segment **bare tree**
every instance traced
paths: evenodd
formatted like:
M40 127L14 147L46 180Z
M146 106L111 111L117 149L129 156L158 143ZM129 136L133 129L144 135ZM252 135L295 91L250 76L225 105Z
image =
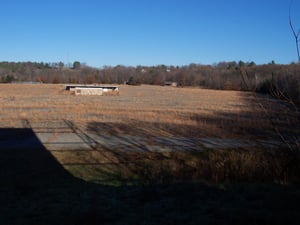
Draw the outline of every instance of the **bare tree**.
M297 33L293 25L291 17L291 5L290 3L289 18L289 23L295 39L296 45L297 54L298 58L298 62L300 62L299 46L299 42L300 28Z

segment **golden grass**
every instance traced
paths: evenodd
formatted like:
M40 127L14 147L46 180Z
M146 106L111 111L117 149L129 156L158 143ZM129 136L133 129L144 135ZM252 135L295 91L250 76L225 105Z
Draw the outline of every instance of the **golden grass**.
M153 132L157 135L166 135L171 128L173 132L169 135L175 135L177 129L180 135L188 136L215 137L235 137L242 138L259 135L263 133L274 133L274 127L269 118L281 129L285 130L298 119L290 115L291 111L286 106L278 101L271 100L263 96L255 97L250 93L234 91L226 91L208 90L197 88L179 88L152 86L145 85L141 86L120 86L120 96L75 96L64 90L64 85L42 84L0 84L0 102L1 106L0 113L0 127L25 127L25 120L33 127L42 124L47 128L47 124L60 123L65 119L83 127L91 123L113 123L124 124L128 126L123 132L131 128L147 126L149 130L148 134ZM258 103L262 103L268 111L267 115Z

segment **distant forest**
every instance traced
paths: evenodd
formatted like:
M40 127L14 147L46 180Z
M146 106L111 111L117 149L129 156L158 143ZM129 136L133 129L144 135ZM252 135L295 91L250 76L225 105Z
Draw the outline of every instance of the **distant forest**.
M192 64L184 66L168 66L164 65L150 66L135 66L137 67L119 65L114 67L108 66L97 68L90 67L82 63L75 61L72 65L66 65L61 62L56 63L16 62L0 62L0 82L4 83L19 82L63 83L79 83L90 84L94 83L117 84L121 84L125 83L135 85L144 84L159 85L163 85L167 82L177 82L179 87L188 86L199 86L203 88L227 90L232 90L253 91L267 93L293 101L299 104L300 100L300 64L294 63L288 65L276 64L273 60L270 64L257 65L253 62L245 62L241 61L237 62L222 62L211 65Z

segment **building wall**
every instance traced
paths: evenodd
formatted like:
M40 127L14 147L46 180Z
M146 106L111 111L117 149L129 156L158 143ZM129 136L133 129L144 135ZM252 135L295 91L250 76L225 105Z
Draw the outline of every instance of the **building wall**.
M101 88L80 88L76 87L75 90L75 95L103 95L103 89Z

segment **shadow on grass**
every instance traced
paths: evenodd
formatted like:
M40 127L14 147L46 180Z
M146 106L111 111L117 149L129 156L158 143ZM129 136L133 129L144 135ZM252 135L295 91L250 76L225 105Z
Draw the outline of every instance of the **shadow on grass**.
M107 162L120 167L119 174L121 180L128 173L138 174L142 181L129 185L111 186L85 181L74 176L60 164L38 139L31 128L17 129L6 129L2 128L0 134L0 224L128 224L295 224L300 220L299 208L300 192L296 185L286 185L245 183L235 184L220 182L204 182L204 177L193 177L197 171L202 174L209 173L201 170L206 167L211 171L213 163L217 165L227 157L217 158L219 154L203 155L207 162L212 161L212 163L201 165L201 161L192 161L199 158L198 155L191 155L169 154L146 151L142 153L118 151L103 148L100 144L95 150L100 159L106 158ZM90 124L90 128L101 135L103 128L112 135L117 133L115 124ZM105 167L105 163L95 162L91 165L88 160L83 159L83 166L87 165L94 169ZM114 175L110 171L116 168L107 168L108 176ZM140 128L139 132L145 129Z
M287 146L290 145L299 149L296 150L300 151L300 113L299 104L298 106L288 100L285 101L274 98L270 96L262 95L255 93L247 92L249 93L241 93L241 95L244 100L245 104L247 104L250 110L246 115L250 115L255 124L259 129L263 131L267 131L267 136L264 138L271 138L276 139L282 142Z
M112 136L116 137L112 141L119 143L119 146L109 147L110 140L98 144L96 148L101 157L106 159L104 164L111 165L110 171L129 179L134 175L141 179L151 182L161 182L195 180L206 180L217 183L222 182L274 182L283 184L292 183L299 183L300 177L298 172L300 168L300 153L291 151L284 144L279 142L279 146L266 141L264 136L259 137L263 140L255 145L238 147L234 141L225 148L206 148L203 144L207 139L199 139L174 137L170 139L170 135L174 134L177 135L183 130L189 130L191 135L193 127L189 126L164 124L159 124L160 128L169 138L164 138L151 137L155 132L156 124L150 123L142 122L137 124L131 123L127 124L115 123L90 123L87 130L94 133L103 140ZM252 133L247 130L247 138L254 139L254 135L259 136L257 133ZM189 142L195 142L196 149L190 149L193 143ZM137 135L145 139L135 139ZM161 150L155 150L157 145ZM214 140L212 140L212 146L214 146ZM224 142L228 139L224 138ZM177 146L180 142L181 146Z

